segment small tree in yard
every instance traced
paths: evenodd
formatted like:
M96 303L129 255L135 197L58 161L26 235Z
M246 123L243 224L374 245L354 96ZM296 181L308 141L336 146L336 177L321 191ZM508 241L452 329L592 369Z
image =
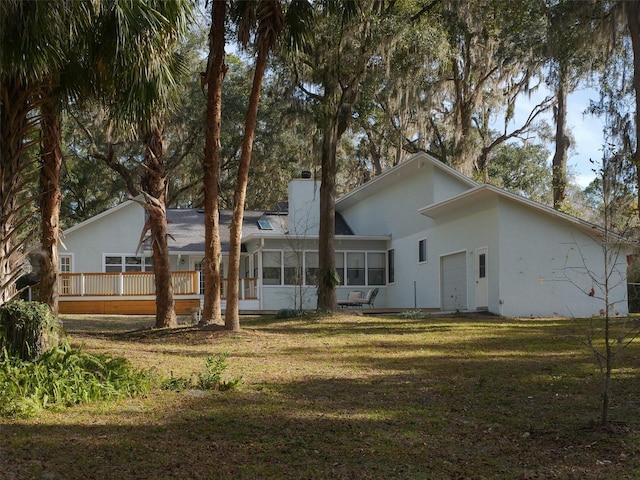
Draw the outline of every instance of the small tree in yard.
M640 323L633 319L620 317L616 306L626 300L626 255L631 252L632 234L636 226L636 208L634 193L630 187L633 183L627 178L632 171L628 156L612 150L612 145L605 149L599 175L595 182L600 198L601 229L597 239L602 249L602 265L597 269L587 263L586 256L580 245L575 245L581 260L580 265L565 268L566 277L587 295L601 302L600 317L592 317L588 332L580 341L588 347L597 363L602 383L601 425L605 426L610 424L611 384L616 363L623 350L640 335ZM575 274L586 275L591 282L591 290L586 289L573 280ZM620 290L625 292L621 297Z

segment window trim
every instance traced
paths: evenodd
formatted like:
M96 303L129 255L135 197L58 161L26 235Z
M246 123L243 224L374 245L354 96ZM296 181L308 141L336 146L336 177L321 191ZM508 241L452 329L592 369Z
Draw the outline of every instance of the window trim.
M419 264L428 263L428 240L426 237L421 239L418 242L418 262Z
M146 255L142 255L129 253L102 253L102 273L116 273L139 272L153 272L154 270L153 262L151 259L151 263L152 264L148 265L146 259L151 257ZM121 268L119 272L107 272L106 266L107 268L106 259L109 257L120 257L121 261L120 266ZM126 270L127 265L126 260L127 257L135 258L139 258L141 261L140 266L142 270Z
M371 287L373 288L383 286L388 284L388 274L387 251L383 250L343 250L335 252L335 257L342 256L343 260L342 275L339 273L341 280L340 286L363 287ZM347 258L349 253L364 253L364 284L351 284L348 282L347 265ZM383 267L385 271L382 278L383 278L384 283L380 285L378 284L374 285L369 283L370 270L369 265L369 254L381 254L386 258L383 262Z
M74 254L72 253L67 253L63 254L59 254L58 259L58 265L59 273L74 273ZM65 259L69 259L69 270L67 271L63 271L62 268L62 261L63 257Z
M307 276L307 254L315 254L319 256L319 251L315 249L304 249L298 250L269 248L260 250L260 261L259 276L262 286L267 287L275 287L279 286L288 287L302 286L307 287L316 287L315 283L309 283ZM335 252L335 258L341 257L343 259L342 272L339 271L336 263L336 269L342 281L338 286L365 287L379 287L388 284L388 275L387 250L341 250ZM347 253L355 253L364 254L364 283L360 284L350 284L345 276L347 272ZM263 254L268 252L280 253L280 283L276 284L268 284L264 282L264 268ZM301 285L291 284L285 283L285 256L287 252L301 254ZM384 258L382 267L385 271L382 277L384 283L374 285L369 283L369 254L380 254Z

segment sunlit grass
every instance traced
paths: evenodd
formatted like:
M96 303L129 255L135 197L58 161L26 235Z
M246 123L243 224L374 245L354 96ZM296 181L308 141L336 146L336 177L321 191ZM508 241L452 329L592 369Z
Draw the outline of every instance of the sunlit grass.
M560 479L640 478L640 405L637 386L640 368L638 340L626 349L614 374L612 415L618 428L609 432L595 427L600 414L598 369L582 340L596 322L552 319L498 319L483 317L438 317L416 319L340 315L297 319L243 318L241 334L187 327L169 331L139 330L153 325L153 318L64 318L72 343L89 351L123 355L139 368L155 368L161 375L189 376L201 370L207 357L228 351L228 377L243 376L242 383L232 392L154 391L144 397L78 406L60 413L45 413L32 420L13 420L0 427L8 442L0 444L0 455L13 460L0 465L0 478L40 478L53 475L57 478L216 479L452 479Z

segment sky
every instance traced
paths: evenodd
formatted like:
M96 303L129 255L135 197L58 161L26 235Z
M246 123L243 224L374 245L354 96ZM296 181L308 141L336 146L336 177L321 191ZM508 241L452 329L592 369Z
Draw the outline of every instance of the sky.
M573 137L573 143L569 152L568 165L569 172L574 176L575 182L584 188L595 178L594 165L590 162L591 158L595 163L596 168L601 158L603 142L603 124L600 119L584 112L589 108L590 100L598 101L599 95L596 90L588 88L582 88L569 95L567 102L567 125ZM549 93L541 90L529 99L521 98L517 104L514 124L522 125L534 106ZM555 129L551 110L544 116ZM554 145L548 145L551 152L550 162L553 155Z

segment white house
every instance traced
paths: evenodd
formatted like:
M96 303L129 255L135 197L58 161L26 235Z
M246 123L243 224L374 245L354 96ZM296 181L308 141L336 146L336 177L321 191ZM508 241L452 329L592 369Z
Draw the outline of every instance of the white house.
M506 316L597 316L605 306L601 289L605 261L602 233L596 226L493 186L476 183L426 153L420 153L336 200L336 268L341 280L337 297L344 300L350 291L378 289L375 308L451 311L485 310ZM61 249L60 312L151 313L154 308L152 265L148 245L138 246L146 214L137 202L131 200L67 230L64 237L65 249ZM246 212L243 229L240 309L246 312L271 311L287 308L315 308L318 260L319 184L312 179L295 179L290 182L288 206L274 211ZM182 314L200 303L202 288L199 272L204 254L203 214L197 210L168 209L170 251L178 311ZM609 272L611 313L626 314L626 250L622 246ZM231 212L219 212L223 250L222 273L227 271L228 228Z

